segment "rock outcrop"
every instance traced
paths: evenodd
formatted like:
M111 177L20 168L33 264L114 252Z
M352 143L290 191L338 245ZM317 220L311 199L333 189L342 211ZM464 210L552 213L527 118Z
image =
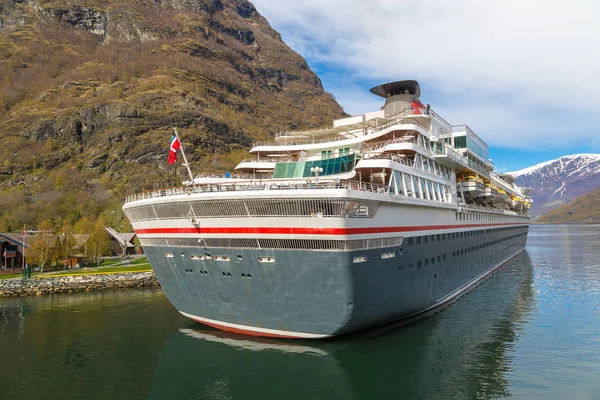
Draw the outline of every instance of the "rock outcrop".
M178 126L193 170L231 170L246 154L253 141L269 139L278 131L326 126L344 113L332 96L324 91L321 82L302 57L289 48L249 1L243 0L102 0L0 0L0 142L0 198L0 231L36 224L40 219L73 218L68 215L56 215L57 206L84 186L101 195L90 198L83 192L74 195L79 199L94 202L96 198L108 199L89 209L117 207L124 195L144 189L177 184L186 176L184 167L169 167L166 163L171 127Z

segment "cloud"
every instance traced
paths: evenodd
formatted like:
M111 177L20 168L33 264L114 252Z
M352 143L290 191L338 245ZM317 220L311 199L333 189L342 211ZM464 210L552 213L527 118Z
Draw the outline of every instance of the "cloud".
M600 75L597 71L600 60L600 3L590 0L555 1L509 0L376 0L366 1L302 0L254 0L258 9L282 35L286 42L308 59L311 65L341 72L322 81L349 113L369 111L353 107L375 103L367 89L374 84L400 79L417 79L422 83L424 101L429 102L449 120L466 122L482 134L491 145L499 143L517 147L543 143L548 146L560 146L568 138L595 146L599 144L595 136L600 120L597 110L600 100Z

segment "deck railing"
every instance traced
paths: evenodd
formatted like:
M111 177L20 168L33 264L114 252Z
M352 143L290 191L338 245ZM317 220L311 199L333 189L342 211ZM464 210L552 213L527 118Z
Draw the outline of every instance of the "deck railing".
M342 132L339 134L318 138L311 138L293 141L275 142L261 141L255 142L253 147L262 146L282 146L299 145L316 144L346 140L348 140L364 135L353 135L353 137L347 137L341 134ZM386 124L376 127L363 129L365 130L364 136L373 134L397 125L405 124L416 125L427 133L431 130L421 123L411 118L414 114L411 112L396 118ZM356 128L356 131L360 131L361 128ZM352 134L350 131L345 133Z
M245 182L209 184L205 184L183 187L178 187L148 191L132 195L126 197L125 203L129 203L135 201L160 197L164 197L178 195L187 195L203 193L251 191L296 190L341 189L354 190L375 193L388 193L389 186L380 185L357 181L342 181L312 182L308 181L304 182L278 181L270 179L266 182L256 180Z
M415 167L414 160L413 160L406 157L402 157L398 155L394 154L379 154L371 156L365 155L364 159L366 160L377 159L385 159L389 160L405 165L409 167Z

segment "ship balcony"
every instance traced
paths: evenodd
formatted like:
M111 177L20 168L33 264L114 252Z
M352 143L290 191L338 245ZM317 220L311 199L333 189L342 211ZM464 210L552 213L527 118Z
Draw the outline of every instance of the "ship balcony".
M363 130L350 134L339 130L344 127L330 129L338 133L330 136L316 136L308 138L298 138L298 135L293 136L292 140L286 140L270 142L256 142L249 153L274 153L312 151L325 148L338 147L351 147L363 142L369 142L385 140L400 136L404 133L420 134L426 137L430 136L430 129L415 119L413 118L404 118L400 120L393 121L378 127Z
M458 151L443 142L439 142L433 146L433 150L434 158L448 161L454 163L456 168L460 170L468 170L476 173L486 178L490 179L490 172L464 156Z
M254 157L242 160L235 168L236 171L245 172L265 172L269 171L272 173L274 169L277 162L283 162L291 160L289 157Z

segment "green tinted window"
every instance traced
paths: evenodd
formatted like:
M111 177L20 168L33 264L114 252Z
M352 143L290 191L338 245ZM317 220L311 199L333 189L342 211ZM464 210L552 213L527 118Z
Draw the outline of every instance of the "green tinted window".
M315 176L315 174L309 170L314 167L319 167L323 169L323 172L319 174L320 176L337 174L347 172L352 170L354 165L354 155L348 155L346 156L326 159L301 162L292 162L276 163L274 171L273 178L279 179L286 178L298 178Z
M466 148L467 146L467 140L466 136L460 136L454 138L454 147L457 148Z

